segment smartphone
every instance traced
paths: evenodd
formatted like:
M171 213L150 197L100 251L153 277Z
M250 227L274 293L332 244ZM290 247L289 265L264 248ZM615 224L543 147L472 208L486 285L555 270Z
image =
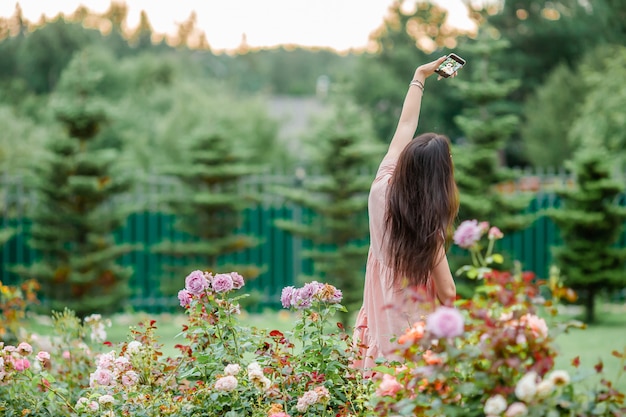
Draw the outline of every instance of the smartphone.
M436 73L445 78L448 78L465 65L466 61L457 55L451 52L439 67L435 71Z

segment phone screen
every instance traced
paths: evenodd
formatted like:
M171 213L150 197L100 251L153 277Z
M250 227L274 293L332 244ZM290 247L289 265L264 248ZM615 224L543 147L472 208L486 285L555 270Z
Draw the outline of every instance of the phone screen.
M444 62L440 65L436 72L446 77L450 76L464 65L464 62L460 62L452 56L448 56Z

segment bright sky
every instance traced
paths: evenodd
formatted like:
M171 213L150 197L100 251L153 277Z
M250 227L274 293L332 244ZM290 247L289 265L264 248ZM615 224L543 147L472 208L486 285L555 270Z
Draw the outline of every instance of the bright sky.
M186 20L193 9L197 12L198 26L205 31L210 46L215 50L236 48L241 42L242 34L246 34L248 44L252 47L273 46L279 44L297 44L305 46L321 46L344 50L366 46L369 34L381 24L392 0L175 0L126 0L129 10L128 24L132 27L138 25L140 10L145 10L154 29L160 33L173 33L177 23ZM29 21L37 21L42 14L51 17L61 12L69 14L82 4L97 12L102 12L109 8L111 0L18 0L25 16ZM440 5L449 9L450 24L462 28L471 28L471 23L467 16L467 11L461 0L434 0ZM8 17L13 14L17 0L0 0L0 16Z

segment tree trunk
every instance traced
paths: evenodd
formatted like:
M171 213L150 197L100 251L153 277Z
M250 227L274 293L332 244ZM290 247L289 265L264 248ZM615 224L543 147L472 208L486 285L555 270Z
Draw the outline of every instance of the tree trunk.
M595 288L589 287L587 290L587 295L585 305L585 313L586 317L585 322L588 323L593 323L595 320Z

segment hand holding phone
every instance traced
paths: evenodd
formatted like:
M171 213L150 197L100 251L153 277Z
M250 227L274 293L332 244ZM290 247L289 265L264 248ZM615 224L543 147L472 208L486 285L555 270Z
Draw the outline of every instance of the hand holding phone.
M443 78L447 78L451 76L461 68L465 65L466 61L457 55L451 52L439 67L434 71Z

